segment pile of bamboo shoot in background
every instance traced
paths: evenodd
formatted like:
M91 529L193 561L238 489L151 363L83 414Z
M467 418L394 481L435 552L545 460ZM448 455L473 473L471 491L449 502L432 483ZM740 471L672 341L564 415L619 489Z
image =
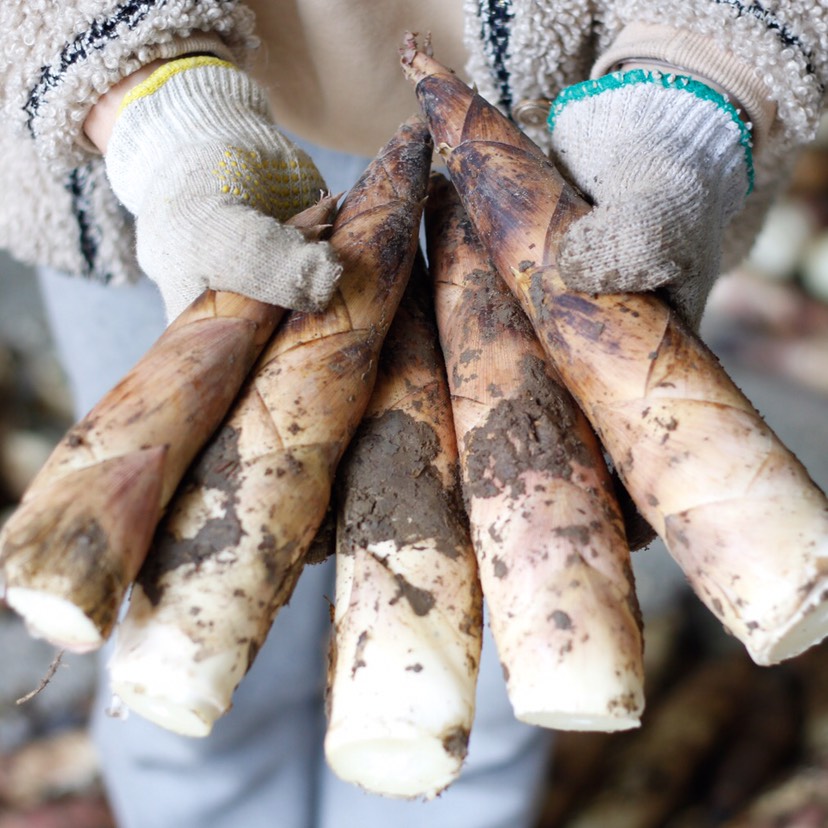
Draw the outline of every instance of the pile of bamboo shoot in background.
M719 356L734 358L747 367L792 383L819 395L828 395L828 118L826 114L816 140L802 150L795 163L793 179L788 189L771 208L764 225L749 256L738 268L719 279L707 305L705 336L710 338Z
M816 139L801 151L794 166L793 178L787 191L772 207L753 248L743 267L757 277L776 283L785 283L798 279L806 291L823 302L828 302L828 114L823 116Z
M398 797L435 796L459 775L472 728L484 597L516 717L558 730L626 730L639 726L644 702L641 622L630 567L631 525L611 476L617 473L645 520L661 535L702 601L760 665L790 658L828 633L828 501L694 335L656 297L640 295L588 296L565 291L554 258L563 231L588 209L533 143L410 38L401 59L426 115L403 124L344 200L327 237L345 267L340 287L326 312L289 315L238 296L208 293L177 320L130 375L65 436L0 534L0 565L7 598L35 634L76 652L96 649L110 636L127 590L133 586L110 665L113 689L129 708L175 732L203 737L226 710L276 616L290 596L326 514L335 520L337 579L329 675L327 760L340 776L377 793ZM452 180L433 177L426 214L430 275L414 262L433 146L437 146ZM329 201L295 220L318 234ZM726 696L739 670L710 684Z

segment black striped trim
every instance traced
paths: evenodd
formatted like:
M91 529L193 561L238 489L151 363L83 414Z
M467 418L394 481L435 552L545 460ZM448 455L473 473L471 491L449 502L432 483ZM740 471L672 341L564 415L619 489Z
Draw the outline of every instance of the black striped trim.
M87 58L89 54L105 47L107 43L118 37L118 29L125 24L129 28L133 28L148 16L155 7L163 4L166 0L131 0L118 6L113 14L105 19L93 21L87 30L79 34L62 49L55 63L41 68L39 80L31 91L23 108L27 115L27 123L30 133L34 136L34 121L42 101L46 94L61 83L67 71L78 62Z
M85 265L84 275L91 276L96 272L98 253L98 246L91 216L91 197L94 190L94 182L90 175L91 170L89 164L75 169L70 173L66 181L65 186L71 197L71 211L78 227L78 247Z
M796 35L777 17L771 12L765 9L760 2L745 3L738 0L713 0L714 3L726 5L736 9L738 16L751 16L762 22L765 26L774 33L784 46L796 48L804 57L806 64L806 69L809 74L816 76L816 71L813 61L813 53L807 48L800 38ZM819 88L823 88L821 83Z
M513 98L509 73L506 64L509 51L511 22L514 16L511 0L480 0L479 10L481 23L481 37L486 49L492 67L493 75L498 87L499 105L507 114L511 113Z

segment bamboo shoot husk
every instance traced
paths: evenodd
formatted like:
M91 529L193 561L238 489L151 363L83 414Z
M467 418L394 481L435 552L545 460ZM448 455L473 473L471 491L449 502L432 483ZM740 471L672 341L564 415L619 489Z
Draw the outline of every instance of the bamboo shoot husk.
M289 599L315 535L326 514L335 468L362 416L372 390L380 348L411 271L432 150L425 127L419 120L404 124L348 194L336 218L329 241L345 268L340 285L328 309L320 314L292 313L269 343L231 415L194 466L157 535L155 545L135 585L128 610L120 626L109 668L113 692L132 710L166 728L190 736L205 736L231 704L233 691L247 672L277 613Z
M656 296L647 294L588 295L567 291L557 271L556 254L563 232L589 209L534 143L448 70L408 40L401 61L417 92L437 147L476 230L498 270L518 298L561 377L590 420L639 510L663 539L699 597L760 665L792 657L822 639L828 631L828 501L796 457L784 446L706 348Z
M482 633L482 597L457 475L457 452L444 366L440 355L427 276L421 267L415 274L382 351L379 376L371 404L338 474L337 586L329 690L329 722L325 742L327 762L339 777L374 793L401 798L434 797L460 774L472 725Z
M613 493L611 479L592 429L550 366L525 315L489 262L450 183L433 177L426 215L430 268L435 281L438 326L449 378L465 496L489 618L516 718L532 724L567 730L620 730L638 726L644 703L642 630L622 516Z
M8 604L22 616L30 633L66 650L85 652L99 648L111 633L125 594L147 554L155 527L187 467L225 415L259 353L284 314L284 309L228 292L207 291L174 320L136 366L63 437L22 497L20 505L0 533L0 573ZM327 198L287 222L316 237L319 225L329 220L335 201Z

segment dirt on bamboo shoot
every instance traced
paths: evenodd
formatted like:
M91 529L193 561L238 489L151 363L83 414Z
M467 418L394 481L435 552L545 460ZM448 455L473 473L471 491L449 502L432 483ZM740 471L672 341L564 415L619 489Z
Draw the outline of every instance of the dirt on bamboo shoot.
M147 552L156 525L189 464L225 416L245 378L285 310L232 293L207 291L175 320L134 368L63 437L31 484L0 535L0 570L8 604L23 617L31 633L65 649L83 653L99 648L112 631L120 605ZM319 227L329 221L336 200L326 198L288 222L317 238Z
M656 296L641 294L588 295L567 291L557 271L556 254L563 232L589 208L533 142L409 37L402 51L402 68L414 85L437 147L475 228L499 272L518 298L564 382L587 415L640 511L662 538L701 599L759 664L774 663L803 651L828 634L828 501L796 457L785 447L707 349Z
M435 796L458 777L466 754L474 711L475 691L482 636L482 597L458 479L457 452L444 366L440 354L427 275L423 267L416 269L381 355L378 381L368 410L338 473L337 585L329 687L329 722L325 742L327 762L340 777L377 794L406 798Z
M432 150L427 131L419 119L403 124L347 196L335 220L329 240L344 268L339 288L324 314L292 313L268 345L231 414L191 470L172 505L136 583L109 666L112 689L133 711L171 730L193 736L208 735L215 720L230 707L233 691L249 668L280 607L286 603L301 572L307 552L327 511L335 468L362 417L373 387L380 348L412 269Z
M435 282L437 317L450 385L464 492L491 627L517 719L556 729L617 730L638 726L643 705L643 655L641 623L622 518L601 449L587 421L552 369L525 315L488 260L451 184L443 176L433 178L425 215L430 267Z

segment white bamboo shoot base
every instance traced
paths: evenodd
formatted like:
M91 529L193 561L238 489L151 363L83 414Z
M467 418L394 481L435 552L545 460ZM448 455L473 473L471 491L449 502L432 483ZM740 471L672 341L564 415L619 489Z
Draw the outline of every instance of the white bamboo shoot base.
M39 590L23 587L8 587L5 594L5 599L9 606L22 618L29 633L34 637L46 640L58 648L77 653L87 653L98 649L103 645L104 641L96 625L78 606L64 598Z
M235 649L221 652L205 658L200 657L199 646L174 625L159 623L148 613L135 613L133 617L143 621L125 619L117 631L115 649L108 665L112 692L132 711L154 723L171 731L190 737L203 737L209 735L216 720L230 708L233 692L243 675ZM130 602L149 603L141 588L136 585Z
M763 666L772 665L796 656L824 639L828 631L828 512L821 492L807 497L763 495L715 504L706 504L668 518L666 538L668 545L699 596L722 619L726 629L743 643L754 662ZM693 556L680 541L681 531L691 527L701 554ZM722 550L740 550L740 555L721 555Z
M367 730L363 729L365 722L361 717L354 717L353 726L349 728L341 719L326 740L326 758L332 770L342 779L374 793L393 798L412 799L420 797L431 800L459 775L461 762L449 755L434 734L423 732L421 725L411 724L407 731L399 721L374 721Z
M382 542L337 558L336 655L330 691L331 706L325 744L326 759L332 770L341 778L376 794L399 798L433 798L459 776L466 751L466 742L472 725L480 642L479 631L464 632L460 627L469 615L469 572L462 559L452 560L428 548L429 540L402 549L393 542ZM434 590L435 604L426 614L418 614L401 594L396 576L404 574L411 585Z
M526 471L520 477L531 498L515 498L507 492L493 497L472 499L470 513L479 560L480 577L489 608L490 625L507 680L508 693L516 718L531 724L560 730L615 731L638 728L644 705L643 645L634 603L627 548L621 545L611 527L593 518L589 532L577 522L597 514L592 496L577 485L542 472Z

